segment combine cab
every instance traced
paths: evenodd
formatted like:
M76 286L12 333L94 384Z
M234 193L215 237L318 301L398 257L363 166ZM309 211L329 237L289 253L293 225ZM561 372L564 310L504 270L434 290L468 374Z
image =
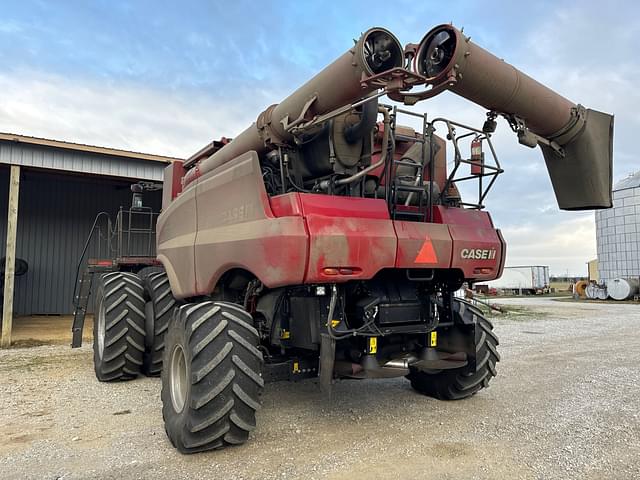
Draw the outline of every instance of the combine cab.
M173 163L165 172L162 212L157 221L157 259L164 269L146 277L132 269L102 275L96 294L96 371L100 380L133 378L139 371L162 372L163 417L170 441L182 452L189 453L243 443L253 428L264 382L315 378L327 395L336 379L406 377L417 392L444 400L464 399L487 387L496 373L498 340L490 323L475 306L453 296L462 285L495 279L502 274L506 244L483 206L486 196L502 170L491 140L499 116L504 117L524 146L541 147L561 209L607 208L611 205L612 117L574 104L476 45L451 25L441 25L428 32L420 43L403 47L389 31L376 27L364 33L352 48L280 103L267 108L250 127L235 138L212 142L184 163ZM485 123L476 127L403 109L448 89L488 109ZM461 197L461 182L474 182L477 195ZM384 96L398 103L389 106L379 100ZM447 141L453 165L447 169Z

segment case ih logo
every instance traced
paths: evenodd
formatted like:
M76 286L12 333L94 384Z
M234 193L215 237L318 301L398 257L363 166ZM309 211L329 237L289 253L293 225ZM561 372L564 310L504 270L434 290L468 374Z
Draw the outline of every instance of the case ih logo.
M476 259L491 260L496 258L496 253L497 253L495 249L465 249L467 248L461 250L460 254L461 258L466 259Z

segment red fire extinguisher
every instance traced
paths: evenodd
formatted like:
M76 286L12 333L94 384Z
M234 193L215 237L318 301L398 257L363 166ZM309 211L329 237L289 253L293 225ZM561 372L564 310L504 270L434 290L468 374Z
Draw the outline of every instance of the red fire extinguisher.
M479 137L475 137L471 143L471 175L482 175L483 173L484 154L482 150L482 139Z

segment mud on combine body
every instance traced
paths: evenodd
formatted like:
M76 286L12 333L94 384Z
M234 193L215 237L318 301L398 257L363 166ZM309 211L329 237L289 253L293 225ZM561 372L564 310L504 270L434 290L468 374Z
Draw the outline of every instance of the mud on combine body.
M453 295L463 284L495 279L502 273L506 244L482 204L502 169L491 142L498 115L505 117L523 146L541 146L560 208L572 210L610 207L613 117L576 105L481 48L449 24L430 30L420 43L403 47L387 29L371 28L347 52L279 104L267 108L250 127L234 138L213 142L182 164L176 162L165 171L163 210L157 222L157 257L165 269L142 280L134 275L103 279L102 325L115 324L117 315L124 319L124 329L103 331L103 351L96 354L96 362L125 362L127 350L109 351L117 334L139 343L145 331L145 347L162 366L164 420L170 440L181 452L194 452L245 442L254 426L264 382L315 378L327 394L336 378L378 378L406 376L418 392L446 400L467 398L487 386L496 371L498 341L491 324L476 307ZM402 109L401 104L413 105L446 90L452 91L488 109L486 122L480 129ZM122 283L123 301L146 313L146 325L130 319L110 293L109 282ZM461 198L460 182L476 182L477 197ZM397 104L388 105L379 100L385 95ZM453 156L447 169L447 143ZM404 126L407 120L420 128Z

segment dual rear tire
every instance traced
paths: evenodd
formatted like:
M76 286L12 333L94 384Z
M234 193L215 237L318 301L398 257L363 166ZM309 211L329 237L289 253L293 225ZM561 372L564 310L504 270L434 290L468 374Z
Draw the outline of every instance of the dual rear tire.
M207 302L182 305L177 308L164 272L151 273L143 280L137 275L125 272L111 272L99 277L95 300L94 343L94 365L97 378L101 381L131 380L141 373L149 375L162 374L162 408L166 432L172 444L182 453L192 453L245 443L256 424L255 413L260 407L260 398L264 385L262 376L263 356L259 349L259 336L253 325L253 319L247 311L235 304L224 302Z
M112 272L104 274L98 278L94 306L94 364L97 378L101 381L131 380L142 373L148 376L160 376L164 346L164 337L176 303L171 291L166 273L159 267L147 267L138 274L127 272Z
M163 269L152 273L143 278L146 293L149 299L146 305L146 320L147 346L144 357L143 372L148 376L159 376L162 372L164 348L164 338L174 311L176 305L176 301L172 294L167 275Z

